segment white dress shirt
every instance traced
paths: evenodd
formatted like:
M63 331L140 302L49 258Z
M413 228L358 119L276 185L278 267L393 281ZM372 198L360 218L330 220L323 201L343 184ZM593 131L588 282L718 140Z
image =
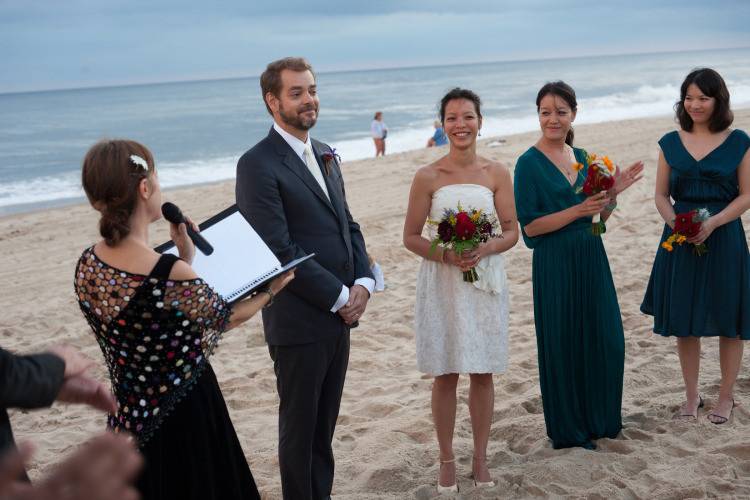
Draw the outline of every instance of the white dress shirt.
M312 148L311 142L309 134L304 142L286 131L274 121L273 128L284 139L298 156L303 163L307 165L305 158L305 148ZM335 313L347 304L350 294L350 289L344 284L339 296L329 311ZM359 285L363 287L367 290L369 295L372 295L375 285L375 280L368 277L362 277L355 280L354 285ZM319 179L312 170L312 166L308 165L313 175L321 186L325 194L330 198L329 194L321 173ZM320 171L319 165L317 170Z

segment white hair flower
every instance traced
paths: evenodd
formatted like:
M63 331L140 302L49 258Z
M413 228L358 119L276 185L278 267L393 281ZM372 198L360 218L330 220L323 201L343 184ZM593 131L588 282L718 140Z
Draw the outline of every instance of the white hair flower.
M144 170L148 171L149 167L147 161L141 157L137 155L133 154L129 158L131 162L138 166L141 166Z

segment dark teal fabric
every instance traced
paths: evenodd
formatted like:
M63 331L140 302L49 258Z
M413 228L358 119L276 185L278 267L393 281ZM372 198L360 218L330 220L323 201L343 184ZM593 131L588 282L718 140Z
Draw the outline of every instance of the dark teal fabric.
M659 246L655 258L641 311L654 317L654 332L666 336L722 336L750 340L750 256L742 222L739 218L715 229L706 241L708 253L701 256L696 255L691 244L674 245L674 250L669 252ZM750 144L750 139L744 131L734 129L724 142L700 161L696 161L685 148L678 133L674 131L662 137L659 143L666 161L670 167L670 195L674 202L674 211L680 213L705 207L713 214L720 212L739 195L737 169ZM659 245L672 233L671 227L665 224Z
M624 358L624 337L619 307L606 253L600 237L591 233L592 217L583 217L554 232L534 237L523 234L526 245L533 249L532 270L534 306L541 391L547 433L555 448L578 446L593 448L592 439L617 436L622 426L621 416ZM517 210L522 229L536 218L566 209L581 202L585 195L575 193L575 187L582 184L585 175L580 171L575 186L571 186L563 174L538 150L532 147L521 156L516 164L514 185ZM575 148L576 160L585 164L586 152Z

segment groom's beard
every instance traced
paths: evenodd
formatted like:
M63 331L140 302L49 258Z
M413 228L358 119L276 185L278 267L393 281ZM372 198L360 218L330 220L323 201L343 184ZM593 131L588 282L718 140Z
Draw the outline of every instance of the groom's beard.
M287 113L282 106L279 107L279 115L284 123L299 130L307 131L315 125L318 113L318 106L312 105L308 105L297 109L295 113ZM311 110L316 111L312 117L303 117L301 114Z

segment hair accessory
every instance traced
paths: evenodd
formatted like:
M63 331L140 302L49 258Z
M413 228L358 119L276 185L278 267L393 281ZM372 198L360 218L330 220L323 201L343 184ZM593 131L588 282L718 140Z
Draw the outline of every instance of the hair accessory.
M149 171L149 167L147 162L141 157L137 155L133 154L134 155L130 155L129 160L134 164L143 168L144 170Z

